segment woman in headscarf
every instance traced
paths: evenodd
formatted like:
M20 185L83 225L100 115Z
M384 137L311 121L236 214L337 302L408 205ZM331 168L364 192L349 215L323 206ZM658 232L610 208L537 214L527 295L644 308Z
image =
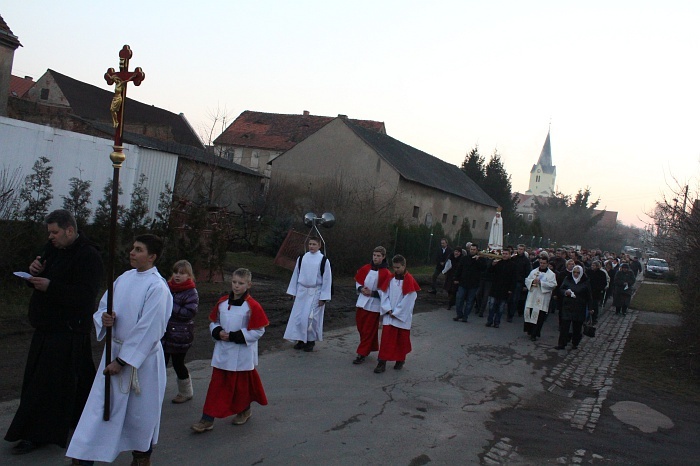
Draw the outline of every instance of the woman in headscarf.
M569 330L572 329L572 334L571 339L572 345L572 349L577 349L582 337L582 330L583 324L586 318L586 310L591 298L591 291L589 281L581 266L575 265L568 276L565 277L563 282L559 289L559 293L562 300L562 306L560 318L560 333L557 349L565 349L569 339Z

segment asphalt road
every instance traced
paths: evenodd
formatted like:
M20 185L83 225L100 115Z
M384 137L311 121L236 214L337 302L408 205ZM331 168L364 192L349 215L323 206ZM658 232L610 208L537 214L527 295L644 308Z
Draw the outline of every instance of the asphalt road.
M596 338L585 338L578 350L556 351L556 317L546 322L542 339L533 344L523 333L521 317L496 329L484 327L485 319L472 316L469 323L452 322L452 312L440 309L413 317L412 350L402 371L393 370L391 362L384 374L375 374L376 352L364 365L352 365L358 338L354 327L329 332L313 353L294 351L290 344L261 356L258 368L270 402L268 406L253 405L253 416L244 426L233 426L229 419L217 420L212 431L195 435L188 427L199 419L211 370L206 360L188 363L195 385L195 399L179 406L168 401L176 392L174 374L171 368L161 424L161 438L153 453L153 464L379 465L478 464L698 464L700 457L698 407L644 394L628 392L616 386L614 374L632 325L644 325L639 312L632 310L624 319L608 312L601 317ZM0 448L1 465L49 465L70 463L58 447L45 447L25 456L12 456L9 442ZM0 430L7 431L17 402L0 404ZM127 465L132 460L128 453L123 453L114 464Z

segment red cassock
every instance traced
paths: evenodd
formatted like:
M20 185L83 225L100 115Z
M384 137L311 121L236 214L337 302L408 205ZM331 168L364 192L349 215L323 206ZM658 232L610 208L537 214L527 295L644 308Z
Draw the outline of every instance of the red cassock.
M405 361L407 354L411 352L412 348L410 338L410 330L401 328L391 325L383 325L382 330L381 342L378 359L386 361ZM402 282L402 294L405 295L415 292L420 291L420 287L413 277L407 271ZM390 286L391 280L380 282L379 288L386 293Z
M223 418L240 413L250 406L253 401L261 405L267 405L268 401L259 375L256 369L248 370L223 370L213 366L212 376L203 409L204 414L217 418ZM267 326L269 322L261 306L248 295L246 301L251 313L247 328L251 330ZM229 296L223 296L210 312L210 320L216 323L219 304L228 300Z
M357 348L356 353L363 356L368 356L371 352L379 350L379 343L378 332L380 316L380 312L371 311L358 306L356 309L356 324L360 338L360 342ZM368 274L372 269L372 264L366 264L358 270L355 276L356 283L364 285ZM392 275L388 268L382 267L377 270L378 274L378 282L388 281Z

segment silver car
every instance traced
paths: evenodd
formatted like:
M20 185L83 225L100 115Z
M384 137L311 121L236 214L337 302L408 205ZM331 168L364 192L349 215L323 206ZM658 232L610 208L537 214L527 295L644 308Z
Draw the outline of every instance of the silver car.
M647 262L646 266L644 270L644 276L651 278L664 278L669 271L669 267L667 262L663 259L657 258L649 258Z

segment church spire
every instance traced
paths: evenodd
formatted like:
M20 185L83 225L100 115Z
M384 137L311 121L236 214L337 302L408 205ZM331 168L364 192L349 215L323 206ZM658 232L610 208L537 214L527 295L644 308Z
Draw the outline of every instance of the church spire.
M541 166L546 172L552 168L552 157L551 150L550 133L551 129L548 133L544 144L537 164Z

